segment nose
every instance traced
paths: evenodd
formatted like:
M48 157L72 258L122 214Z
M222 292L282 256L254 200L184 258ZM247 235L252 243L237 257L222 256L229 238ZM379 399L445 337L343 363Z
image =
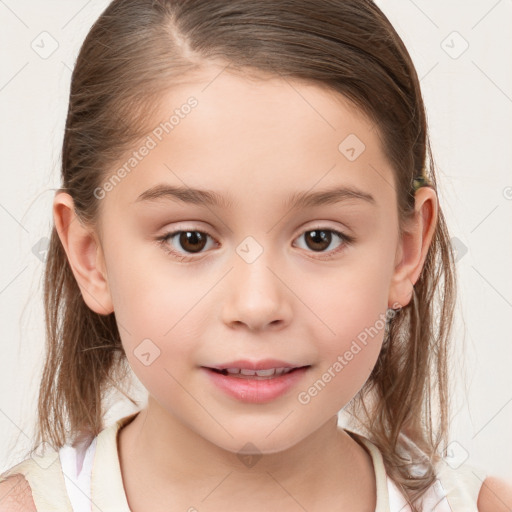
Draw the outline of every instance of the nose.
M233 259L233 268L226 278L222 295L222 321L230 327L239 329L244 327L253 331L269 329L280 329L289 324L292 313L291 297L292 293L286 284L287 279L285 274L272 256L271 251L263 250L255 259L237 255Z

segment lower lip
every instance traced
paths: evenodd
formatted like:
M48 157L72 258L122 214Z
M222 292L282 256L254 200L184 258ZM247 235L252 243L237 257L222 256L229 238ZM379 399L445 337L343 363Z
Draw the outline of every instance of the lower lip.
M309 367L303 367L282 375L270 378L242 377L235 377L223 374L207 368L201 368L207 372L214 384L228 395L240 401L248 403L265 403L276 399L284 394L292 388L304 375Z

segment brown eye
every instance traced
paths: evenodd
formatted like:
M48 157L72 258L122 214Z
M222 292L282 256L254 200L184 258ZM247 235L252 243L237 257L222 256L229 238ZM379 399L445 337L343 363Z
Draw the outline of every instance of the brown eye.
M168 254L179 259L183 262L187 261L198 260L193 256L207 252L205 249L209 238L215 243L215 239L207 233L197 230L178 230L167 233L156 239ZM330 258L336 256L348 246L355 241L354 237L347 235L337 230L325 228L317 228L303 232L299 239L304 236L306 246L304 249L309 252L318 253L320 258Z
M198 252L202 250L206 244L206 236L202 233L198 231L183 231L178 233L180 234L178 239L181 246L188 252Z
M183 255L199 253L203 251L207 243L209 235L200 231L192 230L181 230L179 231L171 232L159 238L159 241L167 247L170 253L178 255Z
M314 229L306 231L298 238L300 240L303 236L305 247L302 247L309 252L313 252L318 253L320 258L330 258L336 256L355 241L355 238L333 229L319 227Z
M330 231L326 230L314 230L306 232L305 236L305 240L308 247L315 251L322 251L328 248L330 244L332 239L332 235Z

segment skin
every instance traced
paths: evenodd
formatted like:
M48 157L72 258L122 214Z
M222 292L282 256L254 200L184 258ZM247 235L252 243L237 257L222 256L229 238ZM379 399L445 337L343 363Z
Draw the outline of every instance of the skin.
M307 405L296 399L325 373L365 328L373 327L388 309L407 305L424 263L437 220L437 196L428 186L416 192L415 215L408 221L406 234L399 238L396 194L392 169L381 148L381 140L373 125L343 97L311 84L275 78L261 81L211 67L190 82L171 89L163 98L154 127L193 95L200 104L102 199L99 229L83 225L74 217L72 197L62 191L55 194L53 219L87 306L101 315L115 311L123 344L132 369L149 393L148 406L119 433L119 455L127 498L132 511L198 508L202 511L231 510L260 511L263 498L266 510L374 510L376 497L373 467L368 453L337 425L337 414L364 385L377 359L385 333L382 328ZM200 367L241 359L275 358L312 367L289 393L265 404L248 404L229 397L214 387ZM231 208L204 207L162 199L153 203L136 202L140 193L159 183L209 189L233 198ZM337 185L357 187L374 196L375 205L357 199L290 212L283 204L296 191L315 191ZM155 242L157 237L175 229L206 232L211 236L202 253L183 263ZM332 234L332 242L321 252L315 251L306 234L315 228L336 229L357 239L349 245ZM356 160L350 162L337 148L349 134L355 134L367 146ZM264 249L261 255L249 265L235 250L248 235ZM147 338L161 351L159 357L146 367L133 352ZM253 467L246 467L236 455L250 441L262 456ZM167 246L186 255L176 236ZM331 260L321 256L342 247Z

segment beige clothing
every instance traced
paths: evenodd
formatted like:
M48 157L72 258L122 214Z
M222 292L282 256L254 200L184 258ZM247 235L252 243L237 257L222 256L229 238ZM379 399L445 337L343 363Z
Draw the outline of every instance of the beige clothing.
M119 430L133 419L138 413L123 417L102 431L88 446L84 454L67 444L58 451L53 451L42 456L34 456L19 463L0 475L0 483L10 475L19 474L24 475L32 490L32 496L38 512L130 512L123 484L118 452L117 439ZM478 512L476 505L480 488L486 476L482 470L464 463L454 470L442 460L438 472L438 480L428 490L423 499L423 512ZM353 438L366 448L371 456L376 477L377 500L375 512L406 512L410 510L405 500L392 480L387 476L380 451L372 442L360 434L346 430Z

